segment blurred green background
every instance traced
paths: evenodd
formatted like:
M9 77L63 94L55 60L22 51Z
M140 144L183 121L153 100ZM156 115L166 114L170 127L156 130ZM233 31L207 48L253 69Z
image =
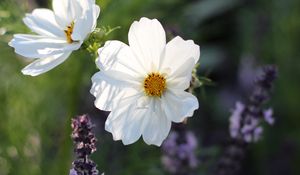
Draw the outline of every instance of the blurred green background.
M242 175L296 175L300 174L300 128L298 124L300 120L299 104L300 94L300 0L150 0L96 0L102 9L97 26L121 26L121 29L114 31L109 37L127 42L127 33L131 23L143 16L159 19L170 35L179 35L186 39L192 39L201 46L201 65L198 71L199 75L206 76L214 81L214 86L206 86L196 90L199 100L200 108L193 118L189 120L188 127L195 132L199 141L199 149L197 153L201 161L196 174L211 174L211 170L219 155L223 143L228 137L228 118L236 100L245 100L251 89L251 83L255 74L257 67L264 64L276 64L279 69L279 76L269 105L273 106L276 119L276 124L272 127L266 126L263 140L249 148L243 168ZM167 174L161 164L161 149L153 146L148 146L141 141L129 146L124 146L119 142L113 142L111 135L103 130L107 113L99 111L93 106L93 98L89 93L91 82L90 78L97 70L93 60L87 52L82 50L74 52L67 61L49 72L37 77L23 76L20 71L28 63L14 52L7 44L14 33L31 33L22 22L22 18L33 9L39 7L51 8L51 2L46 0L0 0L0 166L0 175L37 175L68 174L73 158L73 146L70 137L70 119L78 114L89 113L96 125L96 134L98 138L98 151L93 155L93 159L98 163L100 171L110 175L130 175L134 174L153 175Z

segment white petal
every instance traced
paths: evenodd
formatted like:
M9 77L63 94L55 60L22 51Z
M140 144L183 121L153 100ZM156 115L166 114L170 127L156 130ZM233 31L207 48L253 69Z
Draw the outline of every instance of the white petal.
M85 39L88 35L89 34L95 29L97 21L97 18L95 18L95 13L98 13L93 11L98 9L91 7L90 9L86 10L82 16L75 21L74 30L73 29L72 39L76 41L81 41L85 40Z
M131 49L125 44L119 41L109 41L105 43L104 47L103 47L98 50L99 56L96 61L96 63L100 70L104 71L109 70L114 70L122 72L130 75L133 77L143 76L146 75L146 71L142 69L141 63L136 58L132 53Z
M191 78L183 77L178 77L174 78L167 78L167 88L170 89L181 90L185 90L189 88L191 82Z
M142 133L143 137L144 140L147 144L152 145L160 146L165 139L169 133L171 126L171 121L167 118L165 114L162 110L161 107L160 102L155 99L152 100L155 101L153 105L150 105L147 113L145 117L149 118L148 119L145 128Z
M82 16L90 16L85 14L92 12L90 13L94 14L92 16L91 21L93 21L93 26L91 31L93 31L95 28L97 23L97 19L99 16L100 12L100 8L99 6L95 4L95 0L79 0L80 3L84 10L83 11Z
M95 4L96 3L95 0L77 0L81 7L82 7L83 11L84 14L84 11L91 9Z
M140 137L142 133L143 128L143 124L145 119L144 113L145 114L144 110L135 109L137 110L130 109L126 109L128 110L132 110L131 114L130 112L127 113L128 117L127 116L126 124L123 130L123 134L122 141L124 145L132 144L133 143L137 141Z
M141 135L143 129L141 123L142 125L145 116L142 114L144 114L144 110L136 110L134 104L133 102L133 104L121 106L113 111L112 111L107 120L105 124L105 129L113 134L113 139L116 140L122 140L123 144L126 145L131 144L137 141Z
M170 89L185 90L189 87L192 76L192 71L195 65L194 59L193 58L189 58L179 67L173 71L170 72L172 73L167 74L167 88Z
M129 43L130 47L133 51L137 58L143 62L144 69L149 72L154 71L156 70L151 70L151 64L158 66L165 47L166 45L166 37L165 32L162 26L159 21L155 19L151 20L147 18L141 18L139 22L135 21L131 26L128 35Z
M135 86L132 81L129 75L121 74L117 73L118 74L117 76L121 79L117 79L113 76L115 76L116 72L111 73L102 71L101 71L97 73L92 77L92 80L93 84L90 91L96 98L95 102L95 106L100 109L108 111L111 110L116 107L116 106L121 98L126 98L130 96L134 96L140 93L142 93L141 92L131 88Z
M71 14L72 19L75 20L81 17L84 10L84 7L81 6L80 1L83 1L81 0L69 0L69 7L67 7L71 10L69 11L68 12L70 16Z
M166 51L164 59L163 58L162 68L167 68L171 67L172 72L170 73L172 74L177 71L181 69L181 68L189 59L193 59L194 62L194 66L198 61L200 56L200 47L191 40L184 41L181 37L177 36L168 43L166 47ZM192 68L191 66L190 71L191 73L193 66Z
M64 53L45 58L38 59L24 68L22 71L23 74L27 75L36 76L46 72L52 69L63 62L68 58L71 53L72 52L66 52L68 53Z
M73 31L72 36L71 36L74 41L84 41L85 39L91 31L92 20L89 15L89 18L88 16L84 16L84 17L77 20L74 26L74 30Z
M197 98L193 95L184 91L167 91L163 96L161 99L162 101L162 108L165 112L169 120L173 121L178 123L183 121L186 117L191 117L196 109L198 109L199 106Z
M65 42L67 41L61 39L51 38L48 37L35 35L17 34L18 35L14 35L14 37L9 44L10 46L15 48L15 52L25 57L32 58L45 58L50 57L54 55L60 54L67 51L70 51L78 49L81 46L76 43L72 44L69 44Z
M100 7L98 5L94 5L93 10L93 20L94 24L93 22L92 32L96 27L97 23L97 20L100 14Z
M53 4L52 2L54 12L56 16L56 20L59 25L64 28L71 24L71 22L75 20L76 19L80 18L83 12L83 7L79 4L78 0L53 0Z
M27 14L25 18L23 20L26 25L34 32L38 34L53 37L63 37L65 36L64 31L64 29L60 27L57 23L55 19L55 15L54 15L53 11L46 9L35 9L31 14Z

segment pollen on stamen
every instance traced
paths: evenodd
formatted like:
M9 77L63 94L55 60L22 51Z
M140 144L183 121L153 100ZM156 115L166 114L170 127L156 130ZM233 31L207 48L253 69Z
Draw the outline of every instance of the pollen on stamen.
M73 43L72 37L71 36L73 32L74 26L74 22L72 22L69 26L68 25L66 30L64 30L66 37L68 43Z
M152 74L147 74L149 75L145 78L143 86L144 88L145 93L147 96L160 97L162 95L166 88L166 81L165 77L158 73L150 73Z

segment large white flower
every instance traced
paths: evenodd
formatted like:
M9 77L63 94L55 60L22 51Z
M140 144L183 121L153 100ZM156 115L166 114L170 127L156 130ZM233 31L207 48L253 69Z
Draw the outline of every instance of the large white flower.
M86 37L95 29L100 10L99 6L95 5L95 0L53 0L53 11L46 9L35 9L31 14L27 14L23 21L31 30L38 35L24 34L16 34L9 44L10 46L15 48L15 52L32 60L38 58L37 60L30 64L22 70L22 73L27 75L36 76L48 71L65 61L73 51L79 49Z
M101 71L95 74L92 79L93 84L90 92L96 97L95 106L102 110L111 111L105 124L105 129L113 134L114 140L121 140L126 145L136 142L141 135L146 143L160 146L162 142L167 136L170 130L171 122L182 122L185 118L193 115L194 110L198 108L198 102L196 97L185 91L190 84L192 70L200 56L200 48L191 40L186 41L177 36L166 45L166 34L161 24L155 19L151 20L146 18L141 18L139 22L136 21L131 25L128 36L129 40L129 46L119 41L107 41L103 47L99 49L99 58L95 61Z

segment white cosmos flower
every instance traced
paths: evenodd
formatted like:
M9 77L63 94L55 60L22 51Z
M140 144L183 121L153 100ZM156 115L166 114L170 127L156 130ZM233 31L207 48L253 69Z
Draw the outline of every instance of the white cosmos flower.
M105 124L105 129L112 133L114 140L121 140L125 145L133 143L141 136L147 144L152 144L160 146L162 142L167 136L171 127L171 122L181 122L187 117L192 116L194 111L198 108L198 102L196 97L185 91L189 87L190 83L192 70L200 56L200 48L191 40L184 41L179 35L166 44L166 35L162 26L159 21L155 19L141 18L138 22L136 21L131 25L128 36L129 40L129 46L119 41L107 41L103 47L99 49L99 57L96 61L97 66L101 71L95 74L92 78L93 85L90 92L96 97L95 106L102 110L111 111Z
M46 9L35 9L31 14L27 14L23 21L31 30L38 35L24 34L16 34L9 44L12 47L14 47L16 53L35 61L23 69L22 73L27 75L36 76L50 70L65 61L73 51L79 49L86 37L95 29L98 16L100 12L100 8L95 4L95 0L53 0L53 11Z

